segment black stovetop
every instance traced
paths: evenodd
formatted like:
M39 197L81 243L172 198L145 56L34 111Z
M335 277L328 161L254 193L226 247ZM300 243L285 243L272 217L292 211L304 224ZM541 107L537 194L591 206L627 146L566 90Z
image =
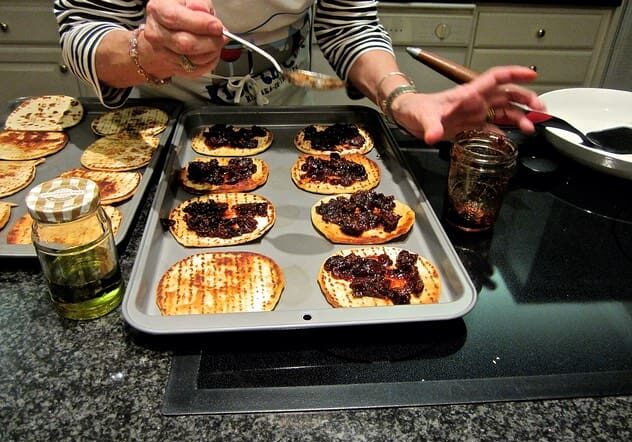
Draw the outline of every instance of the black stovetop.
M175 355L165 398L164 413L169 414L285 411L396 406L573 397L632 393L632 185L632 181L606 176L561 157L540 137L525 139L520 138L522 159L538 157L552 166L545 174L521 166L492 233L466 236L445 228L480 294L475 308L463 318L447 321L355 327L217 334L188 338L187 348ZM400 139L405 160L437 213L441 214L447 165L447 145L433 149Z

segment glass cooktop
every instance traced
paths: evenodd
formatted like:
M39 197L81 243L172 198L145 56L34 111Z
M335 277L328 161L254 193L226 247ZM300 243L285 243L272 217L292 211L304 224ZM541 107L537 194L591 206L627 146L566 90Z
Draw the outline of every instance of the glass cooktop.
M521 149L521 165L492 233L466 236L445 228L480 294L475 308L463 318L448 321L319 329L231 333L179 338L187 341L186 348L176 351L164 401L164 414L268 412L419 405L628 394L632 391L632 182L594 172L557 155L551 146L539 137L524 140L517 136ZM447 165L447 146L430 149L411 140L399 140L407 163L437 213L441 214Z

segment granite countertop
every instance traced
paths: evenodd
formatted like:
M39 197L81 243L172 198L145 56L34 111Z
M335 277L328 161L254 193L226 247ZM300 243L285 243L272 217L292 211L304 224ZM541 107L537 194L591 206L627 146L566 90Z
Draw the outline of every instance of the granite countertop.
M36 260L3 258L0 273L0 340L2 344L0 402L0 441L48 440L63 441L94 440L231 440L235 441L302 440L379 441L396 440L629 440L631 431L632 397L612 397L375 409L309 412L179 416L164 416L161 412L172 352L160 346L160 340L142 340L124 323L119 309L98 320L78 322L62 319L52 309L43 277ZM129 277L150 204L148 197L130 234L129 243L121 245L121 262L125 279Z

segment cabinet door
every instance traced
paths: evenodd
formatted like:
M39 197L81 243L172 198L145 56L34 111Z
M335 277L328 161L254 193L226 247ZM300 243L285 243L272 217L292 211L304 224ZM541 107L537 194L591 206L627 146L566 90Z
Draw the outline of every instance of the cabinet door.
M80 93L77 82L72 74L61 72L60 67L58 63L12 63L0 62L0 76L3 80L3 86L0 90L0 103L6 103L20 97L47 94L65 94L78 97Z

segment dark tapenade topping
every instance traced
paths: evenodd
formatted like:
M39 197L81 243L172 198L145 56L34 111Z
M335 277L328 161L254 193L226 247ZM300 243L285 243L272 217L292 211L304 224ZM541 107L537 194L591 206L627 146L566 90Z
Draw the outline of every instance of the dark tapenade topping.
M332 185L351 186L356 182L366 180L368 177L365 167L361 164L342 158L338 153L331 153L328 160L311 156L306 157L305 161L301 166L302 178L306 178L311 181L327 183Z
M222 146L229 146L237 148L243 148L248 149L255 148L259 145L256 137L262 137L266 135L266 131L262 128L254 125L250 128L243 127L237 128L231 125L219 124L215 124L214 126L207 128L203 131L203 135L206 145L211 148L216 148Z
M315 211L327 222L339 225L343 233L352 236L359 236L364 232L382 226L387 233L395 230L401 216L394 213L395 206L394 197L371 191L356 191L350 197L342 196L334 198L317 206Z
M398 255L394 267L392 260L385 254L375 255L367 257L361 257L352 253L345 256L336 255L327 259L324 264L324 269L329 272L335 278L350 281L350 286L354 297L368 296L389 299L395 304L409 304L411 295L422 293L424 286L415 264L419 255L403 250Z
M214 159L210 161L194 161L190 162L187 168L187 175L190 180L194 182L207 183L215 185L228 184L234 184L250 178L257 171L257 167L251 158L231 158L225 166L220 165L218 160Z
M217 237L225 239L234 237L254 231L257 226L256 216L265 216L267 213L267 203L251 203L239 204L232 206L235 216L227 216L228 204L210 200L205 202L197 201L193 202L182 209L185 213L184 219L188 228L194 231L201 237Z
M304 138L311 142L311 147L316 150L328 151L335 150L341 145L345 145L359 148L364 144L365 140L364 136L359 131L358 126L354 124L337 123L326 127L324 130L317 130L315 126L309 126L304 129Z

